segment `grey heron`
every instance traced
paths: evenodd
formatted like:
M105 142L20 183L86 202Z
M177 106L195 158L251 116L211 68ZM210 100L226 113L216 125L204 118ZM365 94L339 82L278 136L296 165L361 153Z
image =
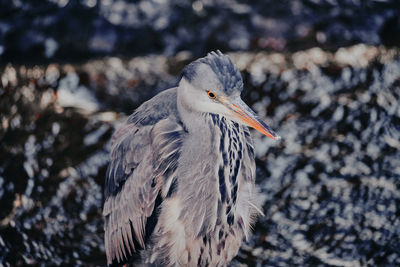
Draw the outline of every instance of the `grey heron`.
M253 145L248 126L254 128L272 139L279 140L279 136L252 111L240 98L243 82L239 71L233 64L229 57L217 51L195 61L184 67L178 87L165 90L141 105L114 134L111 143L111 158L105 179L105 201L103 212L105 223L105 247L108 264L134 263L143 266L226 266L237 253L243 240L248 237L252 224L260 211L257 202L257 192L255 186L255 159Z

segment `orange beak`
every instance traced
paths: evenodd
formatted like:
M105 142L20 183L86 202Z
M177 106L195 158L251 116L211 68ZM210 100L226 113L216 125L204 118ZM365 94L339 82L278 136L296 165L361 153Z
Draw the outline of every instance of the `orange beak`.
M230 104L230 109L234 111L234 115L237 117L248 126L253 128L265 135L277 141L281 139L281 137L274 132L267 124L262 121L256 113L252 110L240 99L238 99L231 103Z

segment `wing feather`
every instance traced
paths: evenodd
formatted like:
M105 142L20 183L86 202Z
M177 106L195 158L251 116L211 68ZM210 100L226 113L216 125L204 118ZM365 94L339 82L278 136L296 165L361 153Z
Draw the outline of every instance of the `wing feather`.
M106 178L105 189L105 203L103 209L103 215L105 219L105 245L108 265L114 262L122 263L139 250L144 249L154 225L149 226L150 220L153 225L156 221L147 219L157 213L157 199L164 190L166 181L172 178L180 152L182 141L183 129L181 125L175 121L168 119L163 119L152 125L137 125L133 123L126 123L114 134L111 147L111 158Z

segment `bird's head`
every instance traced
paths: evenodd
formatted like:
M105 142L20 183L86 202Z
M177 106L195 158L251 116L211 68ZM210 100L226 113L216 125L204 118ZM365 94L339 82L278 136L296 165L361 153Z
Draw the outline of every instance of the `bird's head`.
M240 96L243 86L243 81L240 72L233 64L229 57L219 51L209 53L206 57L198 59L185 67L182 73L182 78L179 85L180 96L186 107L194 111L218 114L224 116L229 119L256 129L263 134L275 140L280 140L280 136L275 133L270 127L259 118L257 114L248 107L242 100Z

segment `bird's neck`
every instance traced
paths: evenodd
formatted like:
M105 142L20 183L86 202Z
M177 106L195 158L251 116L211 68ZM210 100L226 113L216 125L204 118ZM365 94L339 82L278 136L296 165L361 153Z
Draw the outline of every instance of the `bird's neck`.
M185 126L187 131L193 133L197 133L202 130L203 130L206 125L208 117L208 114L200 112L195 110L188 104L188 100L184 97L188 95L186 84L181 82L180 86L178 87L177 94L177 107L181 120Z

